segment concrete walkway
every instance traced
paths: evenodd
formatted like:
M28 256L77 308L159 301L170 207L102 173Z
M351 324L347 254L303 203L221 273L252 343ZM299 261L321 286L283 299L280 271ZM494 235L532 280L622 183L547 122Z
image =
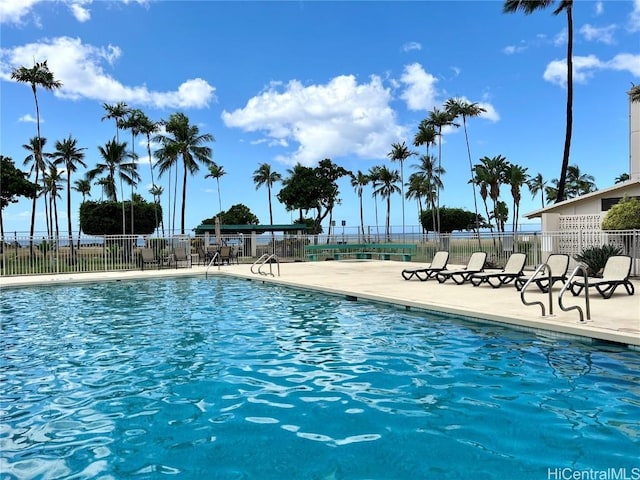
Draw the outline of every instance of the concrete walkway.
M632 280L637 294L630 296L623 287L619 287L611 299L604 299L592 288L590 294L591 321L580 323L578 310L562 311L558 304L559 283L553 290L553 315L549 315L548 297L532 285L525 297L528 302L540 301L545 304L546 316L542 317L540 305L524 306L520 294L511 284L495 289L485 284L475 287L470 284L458 285L451 281L441 284L434 280L423 282L416 280L406 281L400 276L401 269L419 267L414 263L389 261L328 261L316 262L284 263L280 265L280 276L277 276L277 265L271 265L275 277L251 273L249 265L234 265L209 268L209 275L228 275L263 282L270 282L365 299L391 303L417 309L435 310L513 325L526 330L546 331L550 335L574 335L587 338L609 341L640 347L640 280ZM0 287L86 282L183 275L204 275L206 267L194 266L193 268L99 273L25 277L6 277L0 279ZM576 298L567 291L562 300L565 307L576 305L586 308L584 292ZM269 265L264 265L263 271L269 272Z

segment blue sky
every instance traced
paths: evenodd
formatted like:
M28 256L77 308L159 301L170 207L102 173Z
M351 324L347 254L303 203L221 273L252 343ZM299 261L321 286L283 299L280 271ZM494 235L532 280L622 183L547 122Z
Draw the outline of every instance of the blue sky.
M264 223L269 223L266 187L256 191L251 174L265 161L284 176L296 162L312 166L325 157L353 172L384 164L399 169L386 158L393 142L412 142L419 121L449 98L460 97L484 106L486 113L467 122L473 162L499 154L548 180L559 177L565 130L565 84L566 16L553 16L551 9L530 15L502 13L502 1L342 2L91 1L3 0L0 4L1 45L0 58L1 153L21 166L27 152L21 146L36 135L35 108L30 87L9 79L13 68L45 60L63 87L54 93L39 89L42 134L49 147L71 134L85 150L89 168L99 160L98 148L116 135L113 120L102 121L104 105L123 101L157 121L181 111L203 132L214 135L213 158L226 172L219 182L223 210L242 202ZM574 130L570 162L594 177L599 188L612 185L616 177L629 170L629 107L626 92L633 83L640 83L640 1L576 1L574 8ZM442 164L446 171L440 205L474 210L464 135L462 128L444 132ZM186 227L190 229L218 211L218 193L214 179L206 179L204 167L188 180ZM334 219L354 227L359 224L358 199L347 178L340 182L342 203L334 210ZM22 201L4 210L5 232L29 232L30 201ZM141 164L138 192L149 200L151 179L142 138L134 145ZM365 224L376 225L374 202L369 188L365 193ZM293 215L274 199L274 223L290 223ZM406 225L418 225L416 201L405 201ZM539 208L541 200L523 191L522 213ZM392 198L391 224L402 225L401 198ZM36 231L45 231L43 201L39 202ZM61 230L66 224L65 192L59 203ZM79 198L74 191L72 220L76 226ZM501 198L511 205L510 189L503 187ZM378 204L379 224L384 225L384 204ZM417 157L404 164L407 178ZM100 200L100 188L94 185L91 198ZM167 177L156 181L168 190ZM120 140L132 141L125 132Z

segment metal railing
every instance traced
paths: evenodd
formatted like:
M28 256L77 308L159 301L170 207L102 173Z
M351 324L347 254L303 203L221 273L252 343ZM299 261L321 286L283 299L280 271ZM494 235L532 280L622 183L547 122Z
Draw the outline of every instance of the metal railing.
M176 247L186 248L188 253L197 254L215 241L214 237L181 235L172 237L140 236L86 236L71 239L73 246L67 237L51 238L30 238L26 236L10 235L0 242L0 276L73 273L140 269L140 247L152 248L157 257L161 258ZM458 232L438 235L409 232L404 235L394 234L390 242L416 244L416 253L411 259L416 262L430 262L437 251L444 250L449 252L449 263L465 265L473 252L486 251L488 264L495 267L503 267L512 252L527 253L527 266L531 267L542 264L550 253L566 253L572 258L584 249L595 245L614 245L633 258L631 276L640 276L640 230L608 232L590 231L500 233L483 232L479 235L472 232ZM260 235L223 235L217 240L223 244L233 246L241 263L250 264L263 255L276 255L280 262L306 261L305 246L340 242L346 244L362 242L362 235L354 234L337 237L333 235L296 235L267 233ZM571 267L578 263L573 259Z
M548 299L549 315L553 315L552 281L552 273L550 268L547 263L545 263L538 266L534 272L525 283L521 289L520 294L521 300L524 305L527 306L539 305L542 310L542 316L545 317L545 304L541 301L536 301L530 302L525 299L525 293L530 284L545 277L538 277L539 272L546 270L548 283Z
M273 263L276 263L277 267L278 276L280 276L280 263L276 254L264 254L251 265L250 269L252 273L265 275L276 276L273 274L272 267ZM262 269L266 263L269 265L269 273L263 272Z
M578 305L574 305L567 307L564 306L562 301L564 293L571 288L572 281L578 272L582 272L583 280L585 287L585 299L586 321L590 321L590 313L589 292L587 270L584 266L578 264L572 272L567 281L563 286L559 293L558 302L561 309L566 312L573 310L577 310L579 313L579 322L584 324L585 320L582 308Z

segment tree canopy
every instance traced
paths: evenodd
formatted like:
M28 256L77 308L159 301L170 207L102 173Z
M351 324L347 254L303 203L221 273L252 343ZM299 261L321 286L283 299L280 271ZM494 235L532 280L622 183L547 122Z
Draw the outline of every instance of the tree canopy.
M11 158L0 155L0 202L2 210L11 203L18 203L18 197L34 198L37 194L40 187L27 179L28 173L22 171L17 168Z
M123 233L123 229L131 226L130 217L125 218L124 225L121 216L123 206L121 202L109 201L100 202L86 201L81 204L80 211L80 224L83 232L90 235L119 235ZM153 233L159 225L158 217L162 218L162 207L154 202L147 202L138 195L134 195L134 233L127 229L124 233L129 234L148 235ZM130 201L125 201L124 206L126 216L130 215ZM154 212L158 209L158 215Z
M321 223L339 201L339 192L337 181L341 177L350 175L349 171L335 164L329 159L324 159L314 168L306 167L299 164L289 171L290 176L283 181L284 186L277 195L278 200L283 203L288 211L299 210L301 219L303 211L316 210L313 233L319 233L321 229Z
M450 233L454 231L473 230L476 226L485 227L487 226L485 219L481 216L476 217L475 213L459 208L452 208L442 207L440 210L440 221L441 233ZM435 231L433 223L432 209L422 210L420 217L421 224L426 231Z
M252 213L248 207L243 204L236 204L229 208L229 210L221 212L220 217L221 224L230 225L257 225L260 223L258 217ZM203 220L200 224L207 225L215 225L215 220L216 216Z

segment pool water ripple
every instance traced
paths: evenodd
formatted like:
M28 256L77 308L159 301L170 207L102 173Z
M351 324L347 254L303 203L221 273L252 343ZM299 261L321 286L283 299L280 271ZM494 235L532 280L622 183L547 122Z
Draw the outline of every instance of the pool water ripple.
M546 478L548 468L596 469L637 468L640 443L640 361L638 353L613 346L596 347L517 332L496 326L476 324L442 315L415 312L239 280L198 278L124 282L4 291L1 301L0 422L0 478L148 478L176 474L179 478L326 479L491 478Z

